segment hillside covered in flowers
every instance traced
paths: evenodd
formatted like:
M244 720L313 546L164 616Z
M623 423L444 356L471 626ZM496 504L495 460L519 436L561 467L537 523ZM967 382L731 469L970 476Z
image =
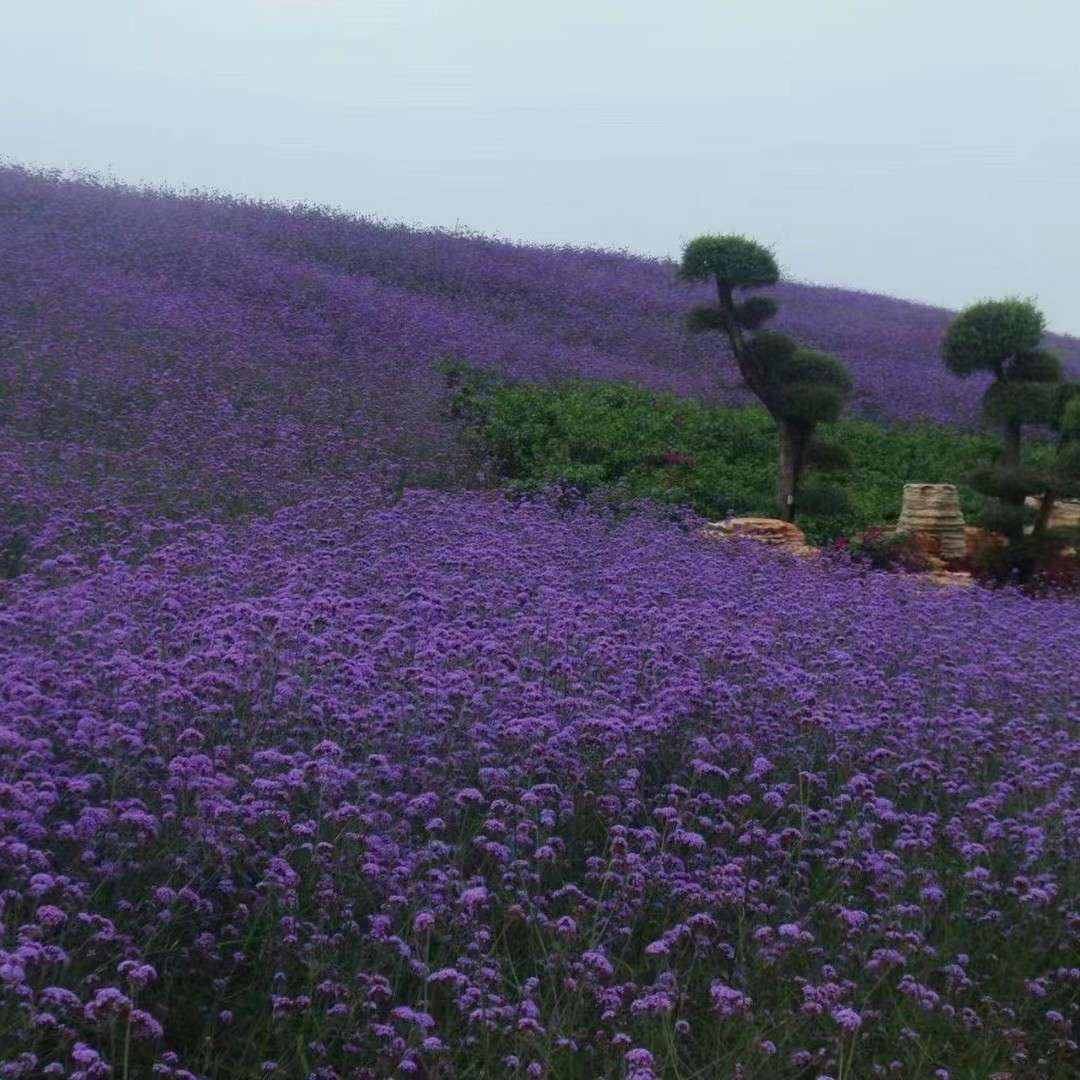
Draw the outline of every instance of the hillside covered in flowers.
M370 1080L382 1076L1032 1080L1080 1072L1080 622L1076 601L973 588L954 593L829 557L802 559L698 538L693 522L647 511L616 520L548 496L514 501L476 486L431 365L450 353L525 379L567 374L616 378L701 397L736 393L712 350L680 329L695 292L673 282L671 266L613 254L540 250L218 198L133 191L0 170L0 970L0 1077ZM874 296L783 284L785 328L845 358L864 415L971 425L978 392L944 373L937 349L949 313ZM1068 368L1080 375L1080 343L1059 340Z

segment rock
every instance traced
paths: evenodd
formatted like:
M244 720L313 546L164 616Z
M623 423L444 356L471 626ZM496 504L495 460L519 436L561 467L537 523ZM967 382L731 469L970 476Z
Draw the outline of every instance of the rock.
M798 554L808 554L817 550L807 545L804 533L795 524L779 519L760 517L743 517L710 523L700 533L708 539L750 539Z
M962 571L935 570L923 576L924 580L933 585L952 587L965 587L974 585L974 577L968 572Z
M959 501L958 489L953 484L904 484L901 514L897 526L897 531L911 535L921 547L933 544L937 549L936 554L948 561L964 558L966 551L965 524Z
M910 549L914 552L924 556L932 568L935 563L944 564L942 542L939 534L924 531L907 533ZM902 533L907 531L898 528L894 533Z
M1047 525L1051 528L1061 528L1080 529L1080 500L1056 500ZM1040 505L1040 500L1038 496L1029 496L1026 500L1027 506L1037 511Z

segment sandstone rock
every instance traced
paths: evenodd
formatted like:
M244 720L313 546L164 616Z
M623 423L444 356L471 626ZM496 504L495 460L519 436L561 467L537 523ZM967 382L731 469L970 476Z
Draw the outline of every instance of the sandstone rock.
M1080 529L1080 500L1056 500L1048 524L1050 528L1063 528ZM1026 499L1026 504L1032 509L1038 511L1040 504L1040 499L1036 496L1031 496Z
M930 584L949 587L967 587L974 585L974 579L969 572L961 571L935 570L923 576L925 580Z
M960 506L957 488L950 484L904 484L901 514L897 526L897 531L909 534L921 545L930 545L931 537L939 555L946 560L963 559L966 551L964 518Z
M942 542L940 535L926 531L908 533L909 542L912 550L924 556L932 567L936 563L944 564L942 553L943 549ZM897 528L893 534L908 531Z
M795 524L778 519L759 517L743 517L710 523L702 531L702 535L709 539L750 539L798 554L808 554L817 550L807 545L804 533Z

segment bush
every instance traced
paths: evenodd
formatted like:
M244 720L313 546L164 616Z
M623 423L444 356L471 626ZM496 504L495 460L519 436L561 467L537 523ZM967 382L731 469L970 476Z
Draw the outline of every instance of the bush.
M907 572L924 572L931 569L931 561L926 552L907 534L874 527L849 540L838 538L834 545L838 550L845 551L856 561L864 562L877 569Z
M453 370L452 406L499 476L518 492L534 492L556 484L588 492L614 488L625 498L646 498L691 508L703 517L715 520L729 514L775 516L775 424L763 409L720 407L615 382L570 381L552 384L506 383L458 364ZM897 520L904 482L953 482L960 486L963 510L970 521L980 514L985 500L965 481L998 445L993 437L929 426L887 427L870 422L845 419L821 426L821 452L811 454L814 471L806 487L799 523L815 543L860 533L872 526ZM1050 454L1050 448L1035 444L1028 453L1035 462ZM840 479L849 480L843 492L836 486Z

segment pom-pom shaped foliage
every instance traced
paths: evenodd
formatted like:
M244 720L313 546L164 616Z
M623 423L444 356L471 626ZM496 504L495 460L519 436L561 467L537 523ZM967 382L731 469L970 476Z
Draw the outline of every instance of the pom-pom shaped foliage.
M1059 410L1059 396L1055 385L1043 382L1012 382L996 381L985 392L983 399L984 414L989 420L1004 424L1052 424Z
M969 478L970 485L977 491L987 496L1018 504L1027 496L1041 492L1047 483L1047 475L1045 470L1022 467L1009 467L988 465L974 471Z
M798 382L784 386L778 396L778 407L785 419L807 425L830 422L836 420L842 412L845 400L845 393L833 386L824 383Z
M687 281L714 281L727 288L751 288L775 284L779 278L779 269L773 254L762 245L747 237L736 235L704 235L693 240L685 246L680 266L680 276Z
M1075 498L1080 496L1080 427L1078 427L1078 434L1071 440L1061 445L1057 457L1054 481L1054 485L1060 494L1069 498ZM1076 420L1080 426L1080 412Z
M821 518L843 518L851 513L852 501L846 489L834 483L830 483L817 478L806 483L800 490L800 509L802 513Z
M1064 439L1080 441L1080 394L1074 392L1069 394L1062 409L1059 424L1060 432ZM1074 386L1068 389L1073 390Z
M1073 498L1080 496L1080 383L1073 383L1058 387L1058 411L1054 423L1059 435L1053 480L1050 486L1060 497Z
M1022 504L1016 504L995 500L985 504L978 516L978 523L984 529L1010 537L1021 537L1014 543L1022 544L1024 527L1029 515Z
M1041 312L1029 301L1010 298L1004 300L979 302L963 310L953 321L947 330L943 346L943 356L946 366L955 374L965 376L981 370L1003 376L1006 363L1018 356L1037 351L1045 330L1045 321Z
M734 304L727 310L714 304L698 305L687 314L686 325L688 330L693 333L713 331L727 332L734 326L751 331L756 330L776 314L778 305L772 300L765 297L752 297L742 303Z
M1027 425L1056 425L1062 406L1060 383L1062 368L1056 356L1039 347L1045 330L1044 316L1030 301L1012 298L977 303L963 310L948 327L941 352L946 366L961 377L983 370L995 378L982 397L984 416L1002 427L1003 443L1000 460L972 480L978 489L1002 502L999 515L1009 542L1009 558L1023 577L1031 568L1023 527L1023 502L1025 495L1043 492L1047 510L1053 501L1053 477L1047 472L1031 476L1021 469L1023 429ZM1042 533L1047 515L1044 511L1035 526L1036 533Z
M734 317L739 326L747 330L756 330L775 315L778 309L776 302L768 297L751 297L734 307Z
M728 331L732 321L725 310L713 304L695 306L688 314L686 320L687 329L693 333L698 333L710 331Z
M810 348L795 347L790 354L773 372L773 378L778 384L775 390L778 410L783 417L807 424L814 424L833 421L839 417L850 389L850 377L840 360Z
M850 376L842 363L836 358L828 354L805 347L797 347L781 370L780 374L786 383L809 384L828 386L846 394L851 388Z
M1037 349L1022 353L1018 353L1010 362L1007 373L1010 379L1043 383L1059 383L1063 375L1063 368L1060 358L1054 353L1044 349Z
M840 473L849 472L853 467L853 461L850 452L843 446L837 443L820 440L815 438L810 444L806 453L806 466L824 472Z
M747 368L766 384L779 385L798 348L792 337L776 332L766 331L757 334L745 342L743 347Z

